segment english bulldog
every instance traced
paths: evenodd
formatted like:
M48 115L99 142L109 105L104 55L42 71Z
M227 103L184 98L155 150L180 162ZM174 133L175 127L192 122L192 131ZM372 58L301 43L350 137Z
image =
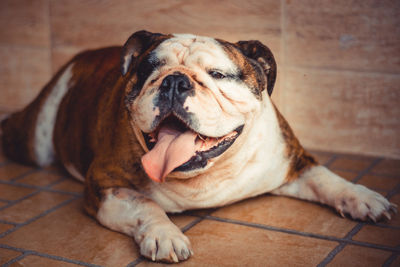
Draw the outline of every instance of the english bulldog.
M85 210L106 227L133 237L139 246L141 255L154 261L176 262L186 260L193 254L189 240L167 217L166 212L177 213L185 210L218 207L265 193L288 196L321 203L333 207L342 216L348 215L354 219L375 221L382 218L390 219L395 206L378 193L347 181L322 166L302 147L284 118L271 100L277 70L274 57L269 48L258 41L242 41L232 43L218 39L187 34L162 34L139 31L130 36L123 47L112 47L84 52L76 56L61 69L44 88L36 99L23 110L12 115L2 123L4 153L10 158L23 163L46 166L58 160L72 176L84 182Z

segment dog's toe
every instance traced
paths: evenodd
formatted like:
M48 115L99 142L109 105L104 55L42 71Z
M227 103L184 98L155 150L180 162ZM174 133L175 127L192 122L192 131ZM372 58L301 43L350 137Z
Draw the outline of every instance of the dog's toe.
M349 214L353 219L366 220L370 219L375 222L383 218L390 220L391 218L390 212L396 212L396 205L392 204L384 197L378 193L371 190L361 185L355 185L340 193L336 199L336 208L341 215L343 216L344 213Z
M187 237L174 225L170 226L154 227L145 233L144 239L140 243L140 250L142 255L154 261L158 261L169 262L169 263L182 261L188 259L193 253L191 249L190 243Z

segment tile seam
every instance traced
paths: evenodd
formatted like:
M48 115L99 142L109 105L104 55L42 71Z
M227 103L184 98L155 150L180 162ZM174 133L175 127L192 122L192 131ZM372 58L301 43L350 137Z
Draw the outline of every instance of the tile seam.
M335 154L333 155L332 155L330 159L322 165L325 166L327 168L329 168L330 165L339 158L339 156Z
M390 255L383 264L382 267L387 267L391 266L394 261L396 260L399 255L399 253L395 253L394 251L391 256Z
M331 236L322 235L308 232L303 232L290 229L283 228L272 226L255 223L245 222L231 219L223 218L212 216L206 216L205 219L234 224L240 225L277 232L281 232L283 233L296 235L306 237L314 238L328 241L341 242L366 247L376 248L382 250L396 252L400 252L400 248L396 247L390 247L382 245L365 242L357 241L349 239L349 240L342 238Z
M10 246L4 244L0 244L0 248L8 249L11 250L23 253L23 255L27 256L29 255L33 255L41 257L59 261L71 263L84 266L93 267L102 267L102 266L89 263L77 260L67 258L55 255L53 255L36 251L32 250L27 250ZM19 257L22 256L21 254Z
M38 168L36 168L25 172L21 174L16 176L17 177L10 178L12 179L8 181L13 182L23 178L27 176L35 173L40 171L40 169Z
M21 260L27 256L32 254L28 252L24 252L24 253L10 260L1 266L3 267L7 267L11 266L11 264L15 263Z
M8 181L0 180L0 184L10 185L18 187L30 188L31 189L36 189L40 191L45 191L57 193L66 194L70 195L81 196L82 194L83 193L72 192L56 189L51 188L47 187L50 185L44 186L39 186L28 184L21 183ZM65 179L61 181L64 181L69 178L63 178L61 179ZM51 187L56 185L58 184L51 184ZM10 202L12 201L7 201Z
M4 210L17 204L33 196L34 196L40 192L42 191L40 190L37 190L33 191L34 192L28 194L23 197L16 200L12 201L8 204L2 207L0 207L0 211Z
M13 232L14 232L22 227L27 225L49 214L62 207L79 198L81 197L70 197L72 198L68 199L53 207L28 220L23 223L17 225L13 228L6 231L0 234L0 238L2 238Z
M355 240L352 240L353 236L357 234L362 228L364 225L364 223L359 223L348 232L344 238L344 241L348 241L341 243L331 251L329 253L318 265L318 267L322 267L325 266L331 262L345 247L348 243L347 242L353 241ZM360 179L376 166L380 162L382 161L382 158L375 158L366 168L359 172L358 171L358 175L354 178L352 180L353 183L357 183Z
M353 183L356 183L367 174L378 164L384 159L381 158L375 158L372 163L367 167L364 170L360 171L358 175L354 178L352 180Z

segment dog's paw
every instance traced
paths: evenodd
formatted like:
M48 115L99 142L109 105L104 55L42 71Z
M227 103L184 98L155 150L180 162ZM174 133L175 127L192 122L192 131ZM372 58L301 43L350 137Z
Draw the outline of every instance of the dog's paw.
M345 214L349 214L353 219L365 220L364 221L369 219L375 222L380 219L385 218L389 220L392 218L390 212L397 212L397 207L395 204L391 203L384 197L380 194L365 187L361 185L354 185L347 188L340 193L337 197L335 201L335 207L342 217L345 217Z
M182 261L187 259L193 254L189 240L175 225L171 224L169 225L157 226L153 226L148 229L144 234L142 239L139 243L140 247L140 251L143 256L152 260L153 261L160 261L169 263Z

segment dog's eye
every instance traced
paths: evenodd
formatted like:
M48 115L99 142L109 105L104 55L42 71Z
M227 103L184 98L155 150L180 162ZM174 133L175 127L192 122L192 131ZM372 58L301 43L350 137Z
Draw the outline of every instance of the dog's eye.
M215 79L222 79L226 77L225 75L217 71L213 70L212 70L208 72L209 75Z

